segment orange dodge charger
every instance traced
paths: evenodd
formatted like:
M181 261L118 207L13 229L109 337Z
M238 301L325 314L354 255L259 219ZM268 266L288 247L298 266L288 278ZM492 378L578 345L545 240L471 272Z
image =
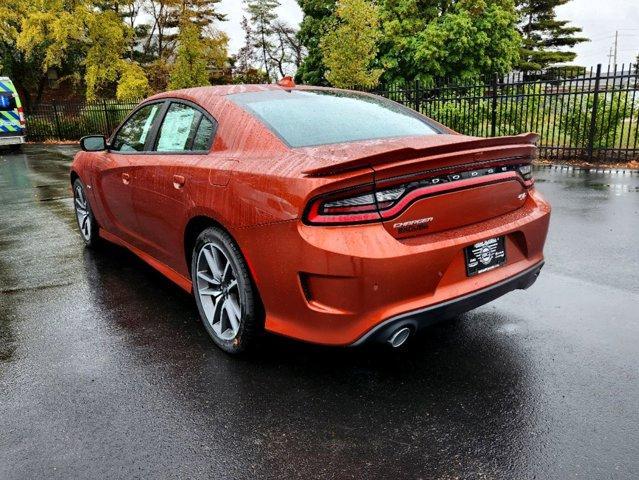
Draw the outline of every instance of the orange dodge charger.
M385 342L397 348L421 327L482 305L510 291L530 287L543 266L543 248L549 224L550 207L533 186L531 161L536 157L535 134L484 139L461 135L399 104L375 95L327 88L299 87L285 82L278 85L205 87L162 93L142 102L107 140L104 136L83 137L71 171L75 210L82 238L91 247L103 239L126 247L184 289L193 293L203 324L215 343L230 354L248 350L261 330L326 345L357 345L367 342Z

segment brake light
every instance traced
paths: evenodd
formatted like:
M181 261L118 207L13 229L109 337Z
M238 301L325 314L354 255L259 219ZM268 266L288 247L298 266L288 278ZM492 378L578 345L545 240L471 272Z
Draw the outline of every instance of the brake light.
M372 184L367 186L353 190L352 189L344 192L339 192L318 198L309 205L305 218L309 223L320 224L334 224L365 223L377 221L380 219L376 200Z
M521 174L523 179L527 181L532 180L532 165L530 164L525 164L527 165L522 165L518 167L518 170L520 174Z
M21 128L25 129L26 123L23 107L18 107L19 120Z
M464 180L470 180L491 175L499 175L498 179L509 173L511 178L514 173L518 174L526 187L532 186L532 166L528 164L499 166L455 172L424 178L417 178L411 181L405 181L400 183L396 180L387 181L388 187L383 183L377 185L377 190L371 185L349 190L336 192L316 198L308 206L305 217L305 221L310 224L327 225L336 225L366 223L382 221L395 217L409 205L420 197L445 191L455 188L454 183ZM464 188L463 184L459 187Z

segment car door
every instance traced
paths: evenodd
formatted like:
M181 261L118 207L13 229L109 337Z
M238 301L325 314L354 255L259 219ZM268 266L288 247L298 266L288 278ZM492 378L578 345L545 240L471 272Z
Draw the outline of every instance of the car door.
M98 200L101 204L105 217L102 221L105 229L126 241L136 246L140 247L140 238L137 217L133 203L133 189L136 183L137 167L152 146L153 129L160 115L165 102L154 102L140 107L129 116L114 135L106 152L98 154L100 158L95 162L95 181Z
M184 257L182 249L183 229L186 219L188 204L194 181L194 173L206 171L195 167L207 157L218 122L193 103L180 100L170 100L157 131L153 151L142 159L137 167L133 201L138 218L138 226L145 250L163 263L178 271L184 271Z

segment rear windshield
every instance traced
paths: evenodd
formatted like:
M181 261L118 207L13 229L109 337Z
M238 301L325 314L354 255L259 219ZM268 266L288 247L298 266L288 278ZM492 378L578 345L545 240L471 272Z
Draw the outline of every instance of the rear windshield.
M16 101L13 95L14 94L0 93L0 111L13 111L16 107Z
M291 147L301 147L396 137L430 135L438 133L426 120L409 109L386 99L350 92L323 90L273 90L250 93L231 94L228 98L258 118Z

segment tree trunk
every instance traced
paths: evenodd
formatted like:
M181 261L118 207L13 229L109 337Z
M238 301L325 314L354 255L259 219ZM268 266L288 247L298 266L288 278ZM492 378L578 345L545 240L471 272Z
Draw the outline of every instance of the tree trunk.
M268 65L267 57L266 44L264 28L263 23L260 28L262 41L263 59L265 68L268 80L270 83L271 78L270 77L270 73Z

